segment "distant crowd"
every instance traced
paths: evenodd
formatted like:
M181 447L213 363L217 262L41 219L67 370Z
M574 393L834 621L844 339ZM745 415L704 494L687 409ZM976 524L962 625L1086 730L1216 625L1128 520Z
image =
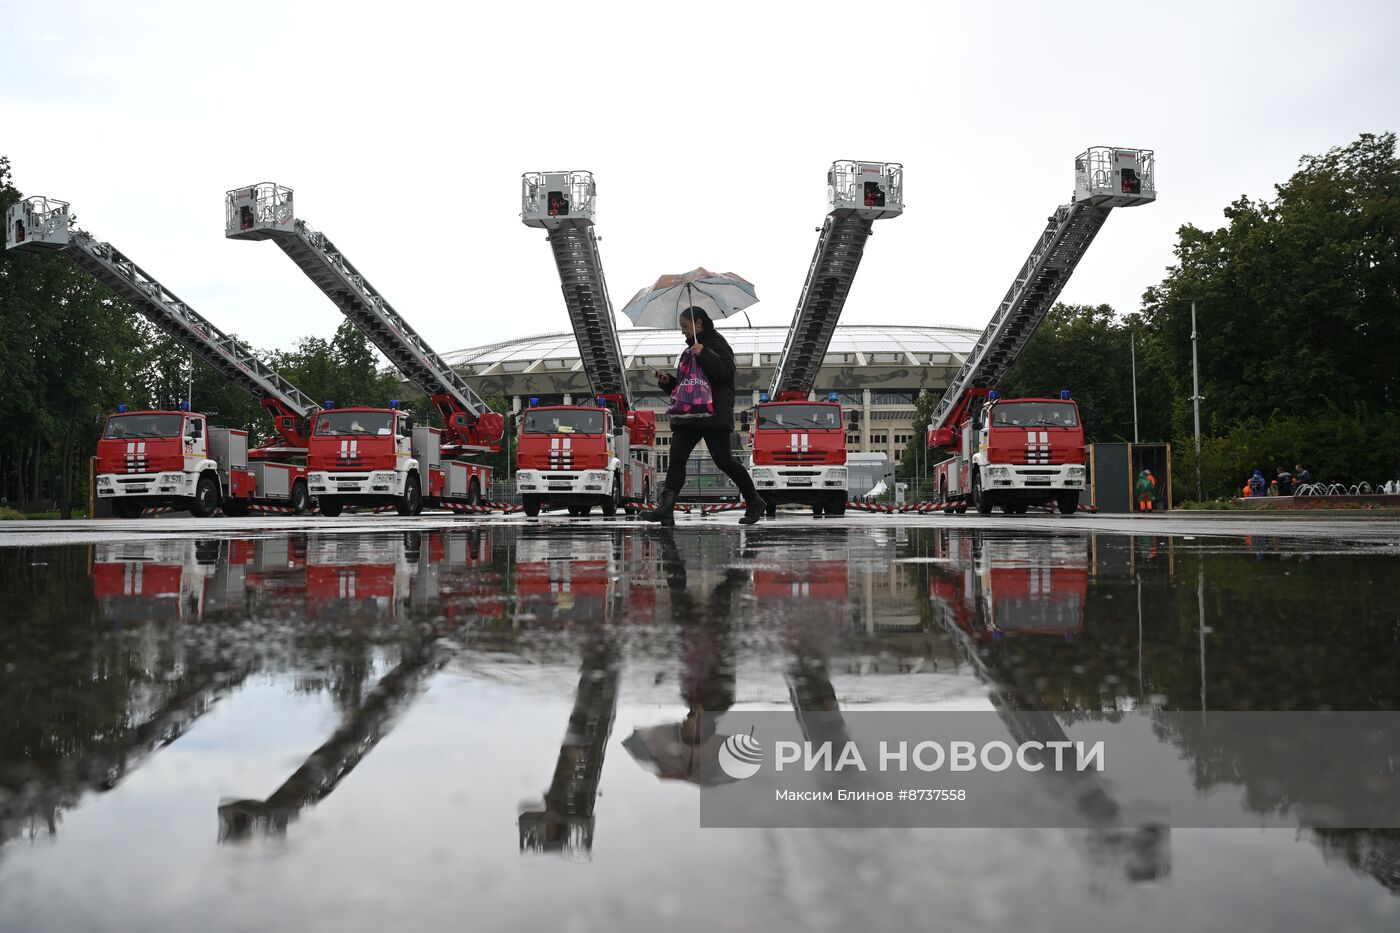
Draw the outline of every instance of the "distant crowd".
M1266 477L1262 469L1256 468L1243 487L1242 494L1245 498L1268 496L1292 496L1298 488L1312 484L1313 480L1309 471L1300 464L1296 464L1292 473L1284 467L1278 467L1272 479Z

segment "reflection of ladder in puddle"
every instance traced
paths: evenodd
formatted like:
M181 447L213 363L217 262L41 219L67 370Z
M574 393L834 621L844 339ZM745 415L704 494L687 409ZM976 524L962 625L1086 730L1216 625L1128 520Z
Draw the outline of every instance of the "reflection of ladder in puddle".
M282 835L300 811L325 799L397 723L396 717L420 696L427 682L446 660L446 654L433 642L406 647L400 663L383 676L354 713L346 718L332 736L321 746L265 800L240 800L222 804L218 808L220 842L246 838L256 830L269 835Z
M541 805L521 812L518 818L519 844L522 851L543 852L558 851L569 857L587 857L591 851L594 829L594 808L608 741L615 715L621 659L617 646L599 625L585 647L575 699L550 786Z

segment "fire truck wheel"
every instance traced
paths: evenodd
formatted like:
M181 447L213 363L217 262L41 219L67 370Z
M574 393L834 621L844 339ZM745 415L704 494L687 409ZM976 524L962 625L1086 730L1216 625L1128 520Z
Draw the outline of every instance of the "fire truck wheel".
M771 519L776 517L777 511L777 504L772 499L768 499L765 509L766 517Z
M846 510L846 504L845 497L839 493L836 493L831 496L825 507L825 511L828 516L839 517L844 515Z
M604 516L615 516L620 507L622 499L621 491L622 485L622 479L620 475L615 475L611 493L601 504L601 511Z
M1078 491L1062 493L1057 497L1057 504L1061 514L1073 514L1077 511L1080 495Z
M980 515L990 515L994 504L989 495L984 494L981 481L980 472L974 473L972 487L972 496L974 505Z
M406 480L404 494L395 499L395 506L398 515L407 517L420 514L422 506L422 499L420 482L416 474L410 474Z
M211 476L205 475L200 478L197 483L194 499L189 508L190 513L195 517L204 518L212 516L219 507L219 493L217 483Z
M522 507L525 515L532 518L537 517L540 512L540 501L537 496L522 496Z
M581 517L589 515L592 509L591 505L573 505L567 507L568 514L573 517Z
M128 500L118 500L113 503L114 513L120 518L129 519L140 518L143 513L143 508L140 503Z
M319 509L322 516L334 518L341 515L344 507L343 503L335 499L321 499L319 502Z
M811 508L813 516L818 517L822 516L824 509L822 504L818 503L812 503Z
M468 495L468 503L472 506L479 506L481 503L481 491L479 482L474 478L470 483Z
M302 515L308 512L311 506L311 501L305 481L298 480L293 486L291 498L291 507L295 515Z
M250 509L246 501L229 499L222 502L222 510L225 516L232 517L245 517L250 513Z

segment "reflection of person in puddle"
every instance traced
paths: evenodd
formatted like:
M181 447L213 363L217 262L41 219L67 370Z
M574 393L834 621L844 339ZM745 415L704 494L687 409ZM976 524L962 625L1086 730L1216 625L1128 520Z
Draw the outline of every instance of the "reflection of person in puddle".
M680 648L682 660L681 693L689 712L680 727L681 739L690 744L700 744L714 736L716 717L703 715L726 712L735 702L735 662L732 638L733 599L749 581L749 570L731 567L726 568L720 581L706 599L700 600L688 588L687 568L670 529L664 529L661 536L663 566L670 595L673 619L680 629Z

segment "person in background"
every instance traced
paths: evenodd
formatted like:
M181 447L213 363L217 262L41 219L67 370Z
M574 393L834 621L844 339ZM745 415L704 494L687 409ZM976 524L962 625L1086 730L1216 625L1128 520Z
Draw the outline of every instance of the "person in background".
M1155 483L1149 469L1142 469L1139 474L1135 487L1135 492L1139 511L1152 512L1156 493Z
M1248 480L1248 484L1251 490L1251 495L1255 497L1261 496L1267 494L1267 483L1260 469L1256 468L1253 474Z
M1293 477L1285 468L1280 467L1277 472L1277 476L1276 480L1278 487L1278 494L1281 496L1289 496L1293 495Z
M1295 464L1294 473L1294 480L1296 486L1309 485L1313 482L1310 472L1302 464Z
M1267 494L1271 497L1277 497L1279 494L1279 487L1277 479L1270 481Z

